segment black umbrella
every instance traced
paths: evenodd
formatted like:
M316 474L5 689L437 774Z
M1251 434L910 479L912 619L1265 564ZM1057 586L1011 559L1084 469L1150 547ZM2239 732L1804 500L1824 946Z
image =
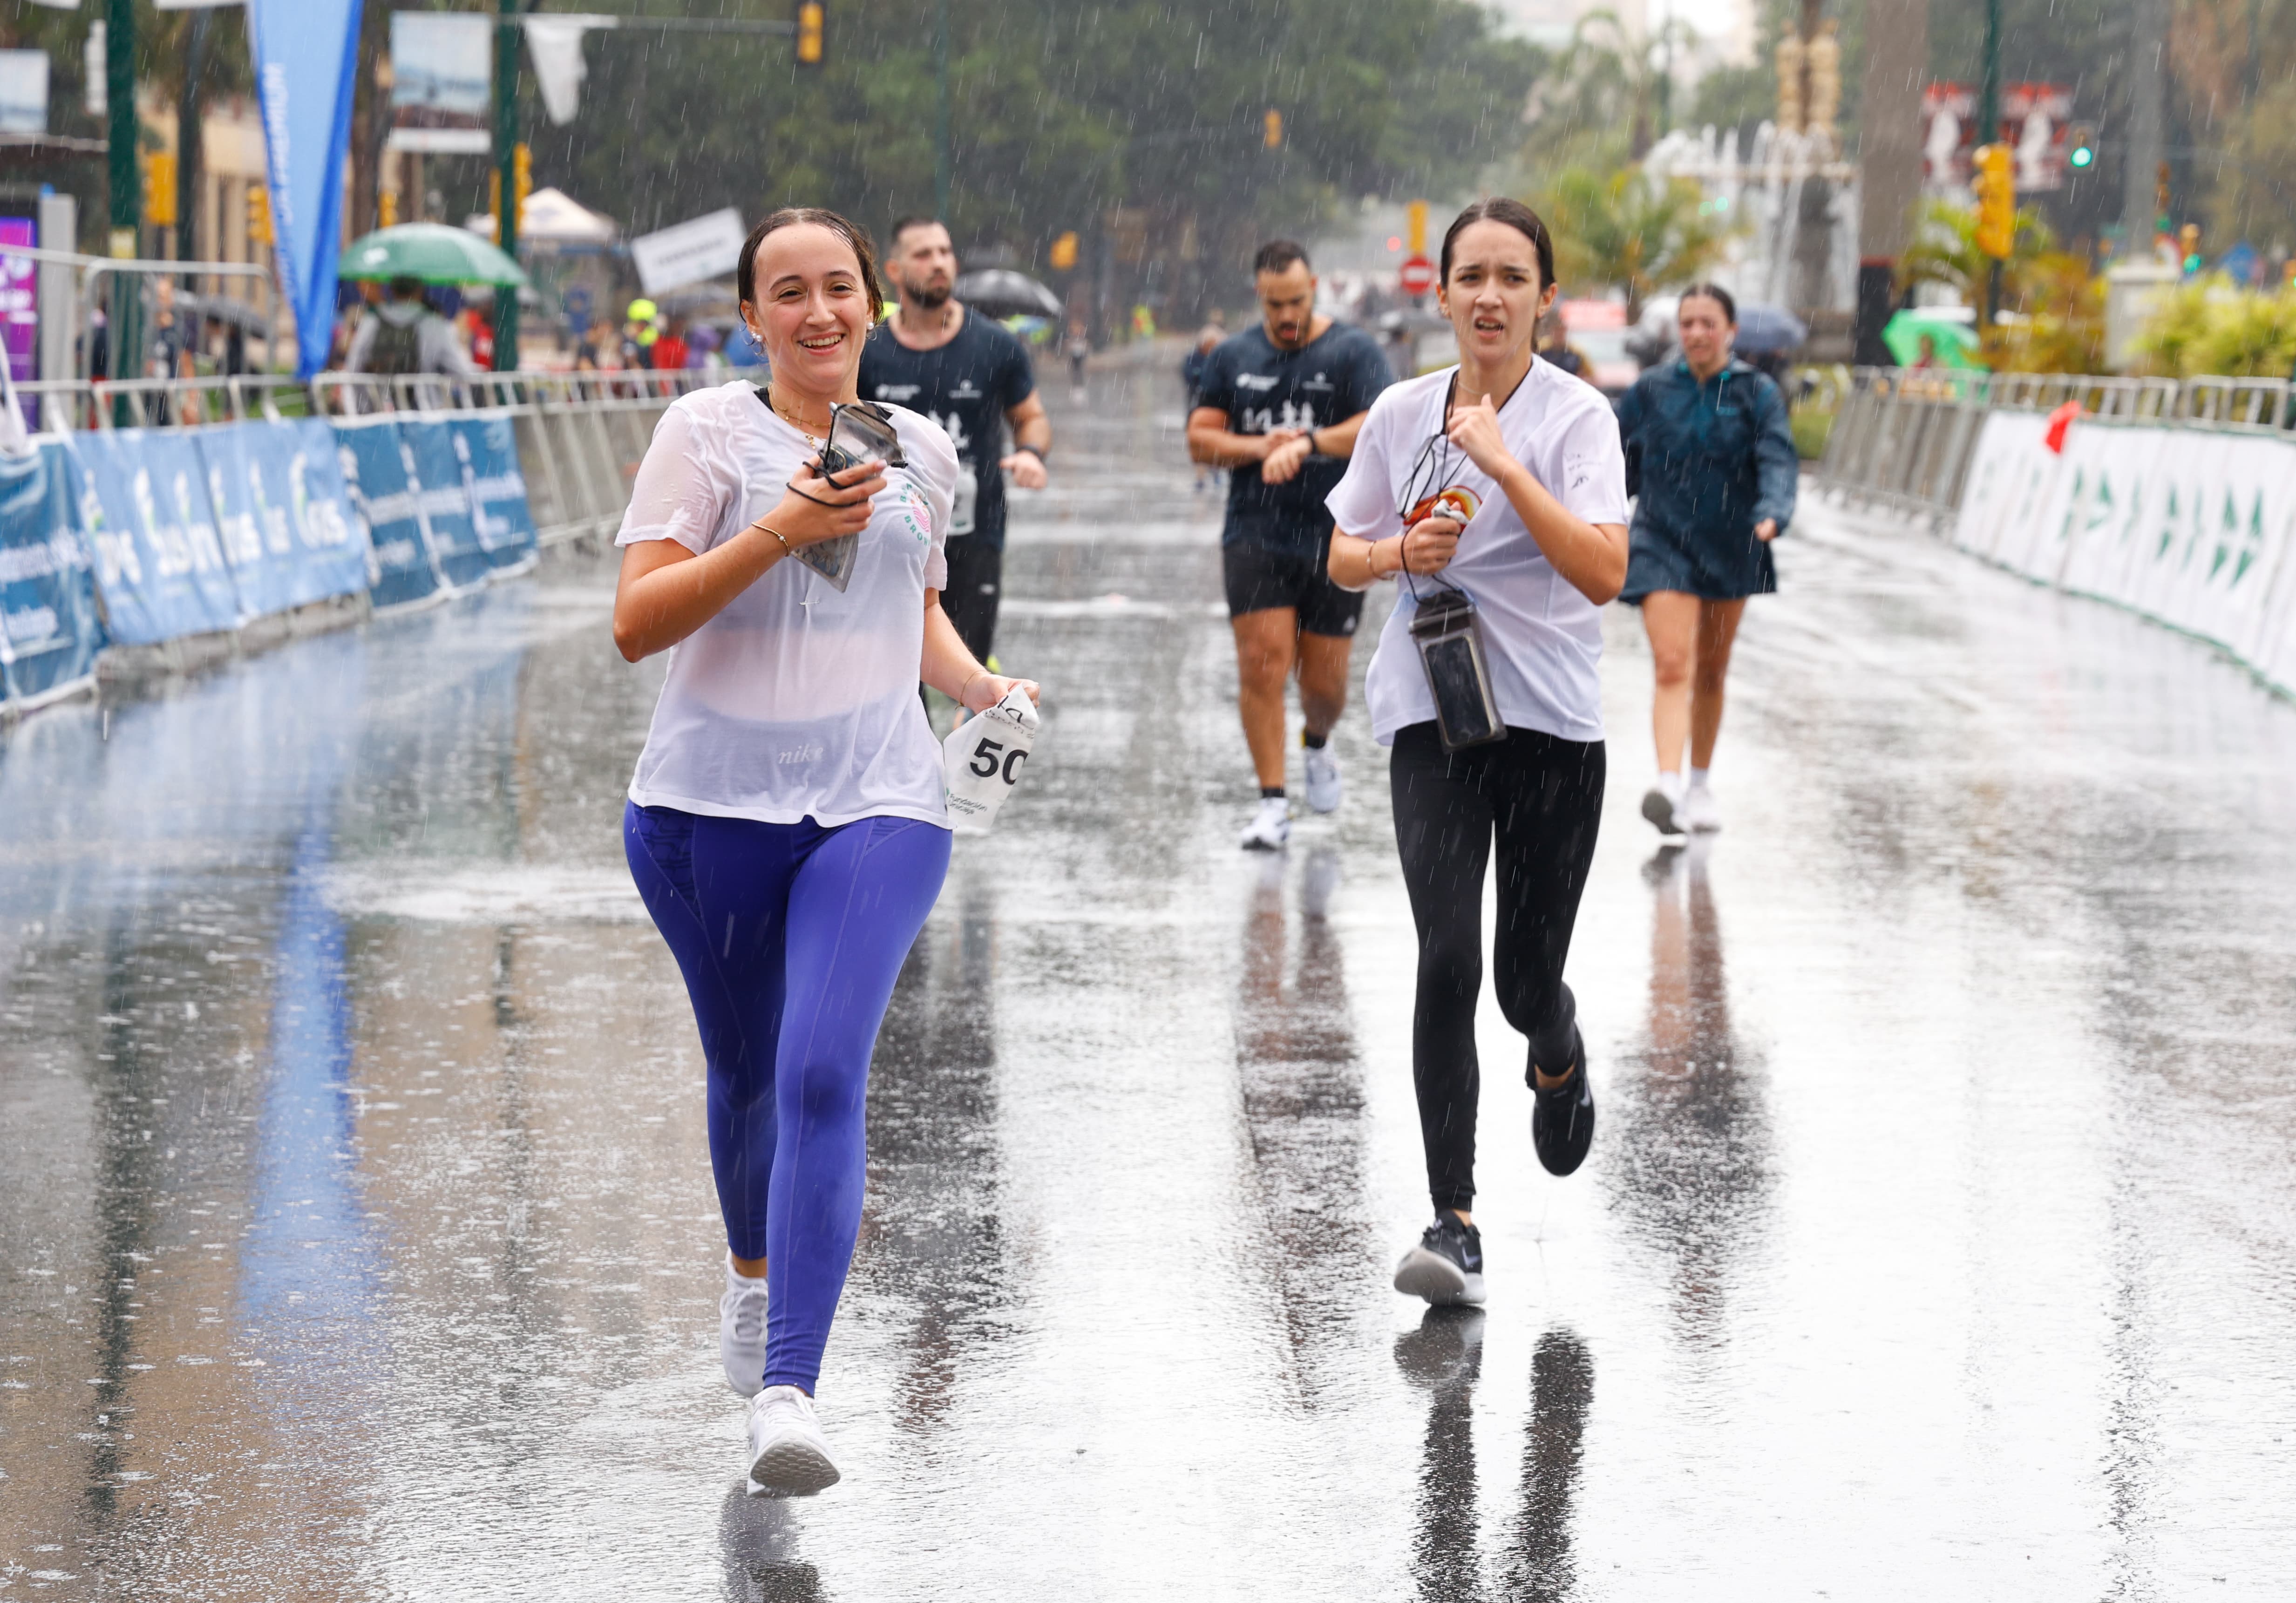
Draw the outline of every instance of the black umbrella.
M1789 353L1799 349L1808 336L1807 325L1785 308L1765 303L1746 303L1738 308L1737 332L1733 344L1736 353L1744 357Z
M954 282L955 298L986 316L997 318L1016 315L1032 316L1057 319L1063 314L1063 305L1051 289L1027 275L1009 268L988 268L964 274Z

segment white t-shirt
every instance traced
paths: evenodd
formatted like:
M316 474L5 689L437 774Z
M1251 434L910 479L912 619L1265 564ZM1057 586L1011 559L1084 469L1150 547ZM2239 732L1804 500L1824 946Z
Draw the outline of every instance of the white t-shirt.
M1415 610L1410 585L1429 596L1444 582L1468 594L1478 614L1498 709L1505 724L1584 743L1603 738L1599 670L1602 640L1599 609L1551 566L1505 494L1455 446L1431 480L1421 450L1442 432L1442 416L1456 367L1393 385L1376 399L1362 425L1345 476L1325 501L1340 530L1364 538L1382 539L1402 532L1401 497L1415 489L1414 500L1452 486L1467 491L1479 505L1451 563L1439 576L1395 580L1403 588L1367 671L1365 693L1377 742L1390 745L1398 729L1436 719L1434 703L1408 627ZM1590 522L1625 524L1628 520L1624 456L1613 413L1597 390L1545 361L1537 361L1498 415L1505 446L1566 508Z
M670 653L668 671L629 791L631 801L705 815L793 824L808 817L829 827L876 815L946 824L941 752L917 695L926 591L947 584L944 543L957 464L948 436L927 416L890 406L909 466L888 471L844 593L800 562L785 557ZM683 395L664 414L640 468L617 544L669 538L701 555L769 512L816 447L768 408L747 380Z

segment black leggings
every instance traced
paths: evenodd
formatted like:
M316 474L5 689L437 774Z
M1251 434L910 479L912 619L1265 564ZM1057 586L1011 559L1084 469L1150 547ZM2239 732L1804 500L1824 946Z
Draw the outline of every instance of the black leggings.
M1413 1037L1414 1073L1432 1201L1438 1210L1471 1208L1480 1074L1473 1024L1482 975L1480 914L1486 865L1495 833L1498 847L1497 922L1493 955L1496 994L1506 1020L1529 1040L1529 1063L1559 1073L1571 1059L1575 998L1561 978L1595 843L1605 778L1605 746L1510 728L1504 740L1446 754L1431 721L1398 730L1391 751L1391 789L1399 854L1420 944Z

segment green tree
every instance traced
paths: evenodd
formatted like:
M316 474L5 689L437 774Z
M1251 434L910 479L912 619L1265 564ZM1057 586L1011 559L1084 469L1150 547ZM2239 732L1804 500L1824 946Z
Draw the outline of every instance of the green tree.
M1705 209L1702 193L1696 184L1681 177L1653 183L1637 168L1622 168L1606 174L1575 168L1565 172L1535 201L1554 234L1558 253L1557 277L1574 292L1605 285L1624 290L1628 323L1638 322L1644 301L1654 293L1696 281L1718 263L1731 231Z

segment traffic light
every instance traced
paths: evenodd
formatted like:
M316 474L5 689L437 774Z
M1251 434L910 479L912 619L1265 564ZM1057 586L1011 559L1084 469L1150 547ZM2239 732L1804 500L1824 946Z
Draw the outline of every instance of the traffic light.
M247 232L250 243L268 246L275 243L270 201L266 186L262 185L250 185L247 193Z
M398 195L397 190L384 189L379 193L378 203L379 208L378 226L384 228L394 226L398 223Z
M2015 227L2015 195L2011 149L2005 144L1994 143L1979 148L1975 153L1972 185L1977 198L1976 244L1982 254L2004 260L2013 253Z
M1283 114L1278 111L1271 108L1264 115L1264 147L1271 151L1278 149L1283 145L1284 133Z
M806 0L797 7L795 57L798 65L812 68L821 68L824 60L824 7L820 0Z
M2189 276L2199 272L2205 263L2200 251L2201 229L2197 224L2187 223L2179 230L2178 238L2179 251L2184 273Z
M513 179L516 231L523 233L524 207L533 191L531 152L528 144L521 142L513 146Z
M1416 200L1406 203L1406 243L1409 254L1417 256L1425 254L1429 209L1428 201Z
M1078 265L1079 244L1078 234L1072 230L1064 232L1056 237L1051 245L1048 256L1049 266L1054 270L1062 272L1072 270Z
M2096 135L2093 126L2075 123L2070 129L2067 141L2067 159L2069 169L2077 173L2091 169L2097 160Z
M177 169L176 155L167 151L154 151L143 157L144 168L144 220L154 226L173 226L177 221Z

